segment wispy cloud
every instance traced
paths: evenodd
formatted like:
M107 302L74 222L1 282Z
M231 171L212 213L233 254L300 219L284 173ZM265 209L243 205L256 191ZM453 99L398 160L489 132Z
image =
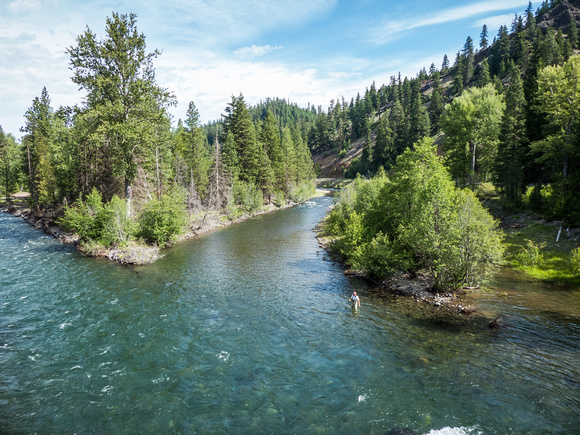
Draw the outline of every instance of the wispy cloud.
M448 23L472 17L483 14L497 11L510 9L528 4L528 0L495 0L476 3L440 11L428 16L424 16L397 20L384 20L382 23L371 30L370 38L371 42L380 45L385 44L401 37L401 34L407 31L423 27Z
M261 57L269 53L275 51L280 50L284 47L282 46L263 45L261 46L252 45L253 46L238 48L234 53L236 57L244 59L254 59L258 57Z
M494 29L499 29L500 26L505 25L509 28L514 18L514 14L507 14L503 15L499 15L485 18L477 21L473 24L472 28L481 28L485 24L489 30L489 34L492 35Z

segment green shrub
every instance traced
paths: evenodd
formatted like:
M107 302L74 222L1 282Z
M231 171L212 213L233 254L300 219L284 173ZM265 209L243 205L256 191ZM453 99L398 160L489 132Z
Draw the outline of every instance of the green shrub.
M516 257L519 263L528 266L536 266L541 262L543 258L543 253L540 251L545 247L546 243L544 242L537 244L534 241L527 239L527 247L522 247L522 252L518 253Z
M234 204L241 208L244 211L250 213L261 210L263 203L263 196L261 191L257 189L254 183L238 180L234 182L233 189L233 198Z
M570 268L573 273L577 275L580 275L580 247L576 247L578 248L573 249L570 254Z
M187 217L185 199L181 193L177 192L168 195L164 195L161 201L155 199L147 203L142 210L138 219L138 227L136 236L143 239L148 242L157 244L162 246L174 239L178 235L182 233Z
M87 197L85 203L80 199L72 206L66 209L63 217L59 220L59 224L67 231L78 234L82 240L100 240L103 235L103 230L110 215L102 203L102 195L94 188Z
M302 181L296 185L291 183L288 190L288 196L291 201L296 202L300 202L304 201L310 197L315 193L316 188L314 182L309 180L307 181Z
M80 236L81 240L86 242L90 240L94 241L101 245L108 246L119 244L123 244L130 240L134 231L134 224L127 215L126 208L126 202L115 195L109 203L103 203L101 194L94 188L83 203L81 198L72 206L66 209L63 217L59 220L59 224L67 231L75 233Z
M437 288L456 288L462 285L478 285L501 263L504 251L501 232L497 230L497 224L471 191L457 189L439 158L430 138L415 144L414 150L407 149L398 159L390 179L383 171L368 181L358 176L353 183L341 193L339 202L330 213L324 224L324 229L335 238L333 248L344 257L350 267L366 272L372 278L383 279L398 271L415 272L422 269L432 272Z

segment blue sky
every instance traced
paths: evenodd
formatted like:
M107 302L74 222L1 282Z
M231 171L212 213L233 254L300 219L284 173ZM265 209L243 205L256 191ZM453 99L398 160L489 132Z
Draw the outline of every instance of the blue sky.
M452 60L470 35L478 46L482 25L487 24L491 41L502 24L510 25L515 13L523 14L528 0L462 1L458 0L406 1L376 0L343 1L339 0L197 0L84 1L71 0L0 0L0 123L5 131L19 137L26 110L46 85L53 107L79 104L84 96L70 80L69 59L65 51L87 27L104 39L105 18L113 13L137 13L137 28L146 35L148 51L161 50L162 54L155 62L158 84L174 93L179 104L170 110L175 119L184 118L189 101L194 101L204 122L219 119L232 95L242 93L250 105L268 97L286 98L305 108L309 103L327 108L331 99L354 97L375 81L378 86L389 81L391 75L415 76L422 67L428 68L432 62L439 68L445 53ZM534 9L541 3L537 1L533 3Z

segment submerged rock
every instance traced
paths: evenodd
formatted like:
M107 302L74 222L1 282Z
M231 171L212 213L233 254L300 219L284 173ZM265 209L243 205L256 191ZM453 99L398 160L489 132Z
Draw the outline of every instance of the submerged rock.
M501 318L501 317L497 316L494 320L489 323L489 327L492 329L497 329L504 326L504 324Z

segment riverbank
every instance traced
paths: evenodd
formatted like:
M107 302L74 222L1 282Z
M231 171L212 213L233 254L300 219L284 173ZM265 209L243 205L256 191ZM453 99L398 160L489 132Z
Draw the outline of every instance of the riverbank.
M164 247L146 244L140 241L130 241L125 246L106 247L95 242L87 242L81 241L78 235L65 232L57 225L56 221L62 214L62 208L46 209L40 212L33 213L27 203L28 193L13 195L11 203L0 206L0 212L9 213L22 219L29 224L58 239L61 243L74 244L81 255L105 259L127 265L139 266L153 263L163 256L163 250L175 244L230 225L243 222L254 217L295 206L297 203L290 202L280 207L271 204L264 206L261 210L254 213L244 213L235 217L213 211L199 213L191 217L185 231L173 241ZM317 192L316 196L323 196L325 192Z
M377 290L390 293L397 297L411 298L419 303L423 303L448 314L461 316L470 315L478 311L468 300L468 289L457 289L452 291L440 292L434 290L434 279L426 272L419 272L414 274L406 273L401 273L379 282L370 280L363 271L349 269L340 255L332 249L333 238L323 235L322 228L324 219L315 229L320 248L324 250L332 260L341 264L345 275L359 277L365 279ZM495 318L489 318L488 322L493 322ZM496 323L490 326L495 327Z
M574 251L579 252L580 228L564 228L561 222L550 222L524 214L503 216L498 220L505 236L504 243L507 248L505 258L505 266L523 278L550 283L580 285L580 270L574 259ZM362 271L350 270L339 255L332 248L333 239L320 232L323 225L323 220L316 229L319 245L333 260L343 265L345 275L358 276L367 279L376 289L401 297L410 298L433 307L436 310L463 316L480 312L472 295L481 289L463 288L441 292L434 291L433 278L426 271L413 274L401 273L380 282L374 282L368 279ZM502 326L501 318L486 312L490 328ZM492 289L482 288L481 291L495 293ZM505 295L500 291L499 296Z

